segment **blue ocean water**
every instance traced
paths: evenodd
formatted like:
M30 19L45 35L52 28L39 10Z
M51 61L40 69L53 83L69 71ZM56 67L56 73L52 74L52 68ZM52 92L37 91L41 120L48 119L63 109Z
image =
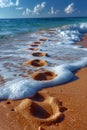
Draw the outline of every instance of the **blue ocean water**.
M76 24L80 23L87 22L87 18L36 18L38 19L34 18L30 18L32 19L0 19L0 40L4 39L8 39L9 37L13 37L18 35L25 34L27 33L36 31L45 29L59 27L65 25L72 24Z
M87 66L87 49L82 46L78 45L75 44L80 41L81 41L83 36L87 33L87 18L39 18L37 19L33 18L31 19L1 19L0 22L0 99L19 99L32 96L38 91L43 88L60 84L70 81L74 76L73 72L79 69ZM57 77L52 80L46 81L38 81L32 78L32 73L37 72L43 70L43 69L52 71L56 73ZM30 66L32 65L26 66L25 64L26 62L32 60L36 60L34 59L44 60L48 63L46 66L36 67ZM35 52L44 52L48 54L47 56L40 57L31 55ZM39 46L34 46L32 47L32 44L36 44L36 42L40 42L43 43ZM32 48L36 48L39 50L37 50L33 51ZM44 41L39 41L42 39L48 39Z

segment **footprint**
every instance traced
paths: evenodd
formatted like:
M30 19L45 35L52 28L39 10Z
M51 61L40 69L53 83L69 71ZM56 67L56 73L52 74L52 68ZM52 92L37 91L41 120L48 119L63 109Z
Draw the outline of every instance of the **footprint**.
M41 71L35 72L31 75L33 79L40 81L52 80L53 79L57 76L54 72L47 70L43 70L45 71Z
M25 50L29 50L36 51L40 49L38 48L28 48Z
M30 99L25 99L17 106L15 110L16 110L16 112L23 116L28 122L30 117L31 120L32 118L32 122L34 122L38 123L39 126L43 125L41 124L45 125L49 125L53 123L57 123L63 120L64 119L64 115L62 111L61 113L62 106L58 100L57 98L51 96L47 96L47 98L45 95L45 97L46 99L40 103L34 101ZM48 111L49 111L49 107L51 111L51 115Z
M44 56L48 56L48 54L44 52L35 52L31 54L34 56L43 57Z
M30 44L30 46L35 47L37 47L41 44L36 44L32 43L34 44Z
M30 60L26 62L25 61L25 65L29 66L30 65L34 67L38 67L45 66L48 64L47 61L38 59L33 59L35 60Z
M41 41L37 41L33 43L36 44L40 44L41 46L42 42Z
M43 43L40 41L36 41L38 42L35 42L31 44L28 44L33 47L39 46Z
M48 41L48 38L43 38L39 39L39 40L43 42Z

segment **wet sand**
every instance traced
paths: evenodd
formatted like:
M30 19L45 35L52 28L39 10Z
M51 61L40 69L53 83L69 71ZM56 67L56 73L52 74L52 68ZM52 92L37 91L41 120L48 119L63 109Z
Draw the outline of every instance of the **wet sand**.
M82 39L82 41L78 42L77 45L81 45L86 48L87 48L87 34L85 34Z

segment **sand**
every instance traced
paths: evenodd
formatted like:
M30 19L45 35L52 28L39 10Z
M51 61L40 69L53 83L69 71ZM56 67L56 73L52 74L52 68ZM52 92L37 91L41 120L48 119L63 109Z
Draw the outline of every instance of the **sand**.
M45 89L42 90L37 93L33 98L29 99L27 98L22 100L12 101L11 100L3 101L0 102L0 130L45 130L87 130L87 68L85 68L80 70L76 73L76 77L73 81L66 84Z
M87 130L87 68L82 68L84 69L78 70L75 74L75 76L71 82L62 85L46 88L38 92L34 97L20 100L13 101L15 100L10 100L0 101L0 130ZM50 78L52 79L56 76L55 73L51 72L49 74L46 70L44 74L45 78L45 80L50 80ZM83 41L79 43L77 44L86 46L86 42L85 41L87 37L85 36L84 35ZM36 75L39 79L38 75L42 73L35 72L33 76L33 73L32 76L34 79ZM33 64L38 67L37 62L37 61L34 61ZM38 65L40 62L41 64L45 62L39 61L38 60ZM31 62L29 61L29 64L30 66L33 60L32 58ZM43 80L44 78L43 78L39 80ZM43 40L44 41L42 38L41 41ZM26 62L27 63L28 65L28 62Z
M64 107L68 108L67 109L64 113L65 117L63 121L59 124L59 127L54 129L54 130L58 129L59 130L86 130L87 128L87 111L86 113L87 109L87 68L85 68L81 70L76 73L76 77L72 82L62 85L60 85L60 86L48 89L45 90L50 94L55 96L58 97L59 100L63 103ZM51 129L46 129L49 130Z
M82 41L78 42L77 45L81 45L86 48L87 48L87 34L85 34L82 39Z

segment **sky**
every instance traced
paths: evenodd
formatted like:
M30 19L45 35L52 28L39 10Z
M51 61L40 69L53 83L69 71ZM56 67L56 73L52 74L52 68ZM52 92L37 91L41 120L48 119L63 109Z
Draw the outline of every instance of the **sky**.
M45 17L83 17L87 16L87 0L30 0L32 1L28 0L0 0L0 18L30 18L34 17L32 18Z

